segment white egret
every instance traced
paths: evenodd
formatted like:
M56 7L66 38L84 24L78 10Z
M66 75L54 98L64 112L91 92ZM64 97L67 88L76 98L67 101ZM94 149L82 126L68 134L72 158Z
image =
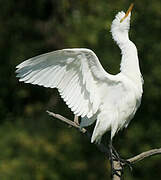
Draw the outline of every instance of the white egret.
M81 122L80 124L82 127L90 125L96 121L96 124L92 135L91 142L99 142L106 131L111 131L111 140L120 129L127 127L130 121L133 117L140 104L143 91L142 87L143 81L139 66L138 53L135 45L129 38L128 31L129 33L131 11L133 6L133 3L125 14L123 11L118 13L112 23L111 29L112 37L121 50L122 57L121 59L120 72L116 75L112 75L105 71L101 65L97 57L93 51L89 49L81 48L64 49L51 52L31 58L23 62L16 67L17 77L20 77L19 81L23 81L26 83L36 84L41 86L53 88L57 88L61 96L74 114L81 117Z

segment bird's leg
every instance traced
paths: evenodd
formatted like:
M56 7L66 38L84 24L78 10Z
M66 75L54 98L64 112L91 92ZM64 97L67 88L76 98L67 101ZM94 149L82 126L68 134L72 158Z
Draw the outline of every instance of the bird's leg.
M111 142L111 147L114 157L115 162L116 161L119 161L122 165L123 167L123 164L127 165L132 172L132 167L130 162L120 157L120 156L113 146Z
M121 159L120 156L111 143L111 148L115 158L115 160L117 160L121 162L120 159Z
M109 153L110 151L109 155L109 159L111 164L112 178L114 175L118 175L116 176L121 177L120 173L121 175L122 173L122 168L118 169L117 170L114 166L114 161L118 161L118 159L117 155L115 155L114 149L112 145L112 140L110 140L109 147Z

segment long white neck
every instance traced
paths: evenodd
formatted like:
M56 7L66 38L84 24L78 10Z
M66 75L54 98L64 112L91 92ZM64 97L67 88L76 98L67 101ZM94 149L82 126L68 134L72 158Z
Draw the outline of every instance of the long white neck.
M132 80L140 84L141 87L142 85L142 76L140 70L138 56L137 50L135 44L131 41L129 39L128 35L128 31L118 33L120 32L116 31L118 32L113 31L112 34L113 38L116 42L121 50L122 57L121 62L120 69L121 73L122 73L127 76Z
M128 40L127 41L119 44L119 48L120 46L122 56L120 68L121 72L134 78L139 76L140 78L141 73L140 71L138 55L136 47L132 41Z

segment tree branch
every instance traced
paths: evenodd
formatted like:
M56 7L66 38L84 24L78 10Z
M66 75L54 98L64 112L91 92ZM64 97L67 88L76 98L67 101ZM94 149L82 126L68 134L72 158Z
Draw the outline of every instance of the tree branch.
M58 114L52 113L54 112L46 111L49 115L60 120L64 122L70 126L75 128L79 130L82 133L90 140L91 138L91 133L86 130L88 129L82 128L80 126L78 120L78 119L75 115L74 121L68 119ZM139 161L143 160L143 159L154 155L161 154L161 148L157 148L159 149L154 149L141 153L140 154L126 160L128 162L132 164L133 164ZM119 173L118 171L119 176L116 174L113 175L112 179L115 180L121 180L121 177L123 173L123 168L128 164L118 161L114 161L113 163L114 169L120 169ZM110 153L108 148L102 143L98 144L95 144L101 152L103 152L108 159L110 158L109 153Z
M159 149L153 149L142 153L131 158L130 158L126 160L133 164L137 162L142 160L147 157L159 154L161 154L161 148L157 148Z

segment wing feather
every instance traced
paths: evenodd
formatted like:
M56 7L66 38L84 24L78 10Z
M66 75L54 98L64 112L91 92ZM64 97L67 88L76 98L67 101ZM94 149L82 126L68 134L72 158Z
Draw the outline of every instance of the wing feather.
M63 79L60 83L58 87L60 90L61 88L61 92L65 91L64 90L67 86L67 85L71 83L72 75L73 77L73 72L72 72L68 73L68 75L65 75ZM65 93L66 92L62 93L65 94Z
M80 48L80 49L77 48L73 49L65 49L52 52L37 56L29 59L18 65L16 68L17 77L20 78L19 81L23 81L26 83L37 84L46 87L57 88L61 96L74 113L85 118L86 119L90 118L96 114L101 104L100 99L99 89L98 85L100 81L104 82L109 83L114 80L114 76L107 73L103 68L94 52L88 49Z
M34 84L42 85L46 86L46 85L49 80L50 73L54 71L55 69L55 67L50 67L52 68L49 67L45 69L40 71L40 72L34 75L32 79L29 79L30 84L32 81L33 83Z

